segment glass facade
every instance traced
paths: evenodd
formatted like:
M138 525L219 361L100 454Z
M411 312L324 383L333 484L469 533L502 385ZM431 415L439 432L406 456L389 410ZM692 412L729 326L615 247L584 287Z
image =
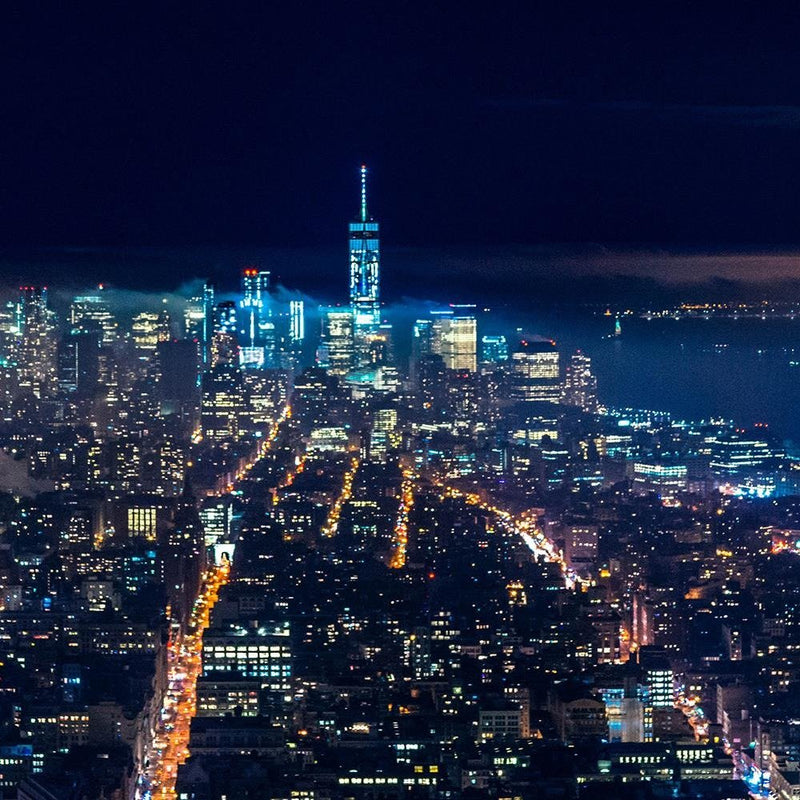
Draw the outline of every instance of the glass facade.
M379 298L379 223L369 218L366 202L366 166L361 167L361 205L359 219L350 223L349 228L350 274L350 302L353 310L356 327L377 325L380 321Z

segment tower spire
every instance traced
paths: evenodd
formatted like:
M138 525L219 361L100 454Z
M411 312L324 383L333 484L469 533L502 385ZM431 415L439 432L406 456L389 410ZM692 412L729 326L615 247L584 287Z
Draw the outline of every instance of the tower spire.
M367 215L366 192L366 180L367 166L362 164L360 172L361 180L361 217L360 215L361 222L366 222L368 218Z

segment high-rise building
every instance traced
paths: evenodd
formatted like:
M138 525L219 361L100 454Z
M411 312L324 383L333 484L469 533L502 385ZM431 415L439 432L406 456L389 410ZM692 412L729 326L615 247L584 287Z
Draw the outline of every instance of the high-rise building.
M509 354L509 350L507 340L504 335L484 335L481 340L481 362L486 363L495 364L504 363L508 360Z
M447 389L446 370L442 356L432 353L421 357L416 367L417 399L420 409L437 417L444 407Z
M140 490L140 478L142 462L142 446L140 437L130 436L121 437L110 442L108 455L110 472L109 477L110 485L113 491L125 494L133 493Z
M258 310L268 303L269 298L270 280L271 279L270 272L250 267L244 270L242 280L243 296L241 304L243 308Z
M303 300L290 300L288 314L289 330L282 349L282 366L298 368L301 362L305 336L305 309Z
M368 214L366 194L366 166L361 166L361 200L358 218L349 224L349 243L350 277L349 295L354 327L354 341L356 366L368 366L370 360L368 339L380 322L379 279L380 255L379 232L379 223Z
M375 367L384 366L393 362L392 329L392 325L384 323L376 327L367 338L366 347L367 365Z
M16 362L20 331L19 326L19 304L9 300L0 309L0 361L5 367Z
M447 369L477 371L477 327L476 318L472 315L454 315L452 311L446 312L437 312L432 326L432 337L431 348L432 352L441 356Z
M92 395L98 389L100 364L100 331L89 331L74 330L69 332L63 340L59 356L60 383L64 390L86 396Z
M210 366L211 360L211 342L215 329L215 291L213 283L208 281L204 284L202 297L203 317L201 341L201 362L204 367Z
M412 333L412 357L420 358L432 354L433 330L433 324L434 320L430 318L417 319L413 326Z
M140 312L133 317L132 324L132 336L135 348L142 358L147 358L154 353L159 342L167 341L170 337L170 328L169 317L165 309L159 312Z
M296 299L277 305L274 321L274 337L275 345L272 363L266 365L294 370L298 369L301 363L305 338L305 309L303 300Z
M200 518L203 525L205 542L207 547L211 547L219 541L224 540L231 534L234 511L230 496L205 498L199 511Z
M420 372L420 366L423 359L433 354L432 346L433 336L433 320L429 318L423 318L415 321L412 330L411 350L409 368L410 375L413 381L418 381Z
M546 402L556 404L560 402L562 392L559 361L559 354L554 341L546 339L536 340L525 339L521 341L513 356L512 394L515 399L528 402Z
M102 333L102 345L107 346L111 344L117 339L118 331L117 321L112 313L101 285L97 294L75 297L70 307L69 320L73 330L91 330L98 326Z
M591 359L578 349L571 357L566 369L562 400L565 405L577 406L587 413L596 413L598 408L597 391L597 380L592 370Z
M225 331L217 331L213 336L210 343L209 353L210 357L210 369L221 365L236 366L240 364L239 346L235 337L232 333Z
M350 276L350 299L356 326L371 326L377 324L380 318L379 303L379 223L370 217L367 210L366 189L366 166L361 166L361 200L359 218L349 224Z
M318 357L318 363L333 374L343 376L353 369L355 360L354 341L354 318L352 310L333 307L323 309L321 342Z
M598 526L593 524L569 524L566 528L564 538L564 555L569 567L576 571L586 575L590 574L596 563L598 554Z
M371 460L380 461L385 461L389 447L398 439L396 431L398 418L397 409L393 407L386 407L375 410L372 422L372 428L369 439L369 456Z
M57 390L57 345L54 314L47 306L47 288L23 287L21 292L18 327L20 334L19 359L18 366L20 388L28 389L38 398L48 397Z
M221 364L204 373L202 379L201 420L203 438L211 440L238 438L239 433L239 419L244 407L244 393L241 373L238 367Z
M305 337L304 304L304 300L291 300L289 305L290 325L289 339L291 343L302 343Z
M287 374L279 370L268 370L256 371L248 370L243 373L244 409L240 416L240 427L243 432L263 432L276 420L287 398Z
M242 344L241 355L243 367L259 368L275 366L276 336L276 327L273 319L269 293L270 285L270 272L247 267L243 272L242 283L243 294L240 306L242 310L239 333Z
M223 332L236 336L237 332L237 312L235 303L229 300L221 302L215 306L213 317L213 327L211 331L210 340L216 333Z
M192 607L198 592L202 571L205 564L205 550L202 523L197 511L196 499L187 480L182 494L177 503L172 525L168 526L167 535L159 544L158 555L160 577L165 588L168 601L171 604L175 619L188 620L189 616L188 610Z
M197 295L190 298L187 302L184 311L184 334L186 338L194 339L202 343L204 334L205 318L205 310L202 296Z
M199 371L198 344L193 339L160 341L157 345L157 353L159 366L158 397L162 414L185 413L197 405L199 397Z

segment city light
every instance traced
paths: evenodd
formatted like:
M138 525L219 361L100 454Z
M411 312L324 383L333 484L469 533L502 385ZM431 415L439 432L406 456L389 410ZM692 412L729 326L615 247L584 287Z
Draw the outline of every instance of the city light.
M414 502L414 485L415 475L408 469L404 469L401 490L401 497L394 529L393 551L390 562L390 566L395 569L399 569L405 566L407 555L409 514Z
M48 796L62 777L88 796L165 798L281 795L301 800L338 791L452 796L609 793L621 779L635 793L729 792L761 798L790 796L800 785L796 770L799 605L796 601L800 547L800 456L791 440L793 416L777 422L760 396L790 395L800 354L790 335L800 316L800 302L637 304L598 301L568 314L515 316L486 301L381 305L379 224L367 208L366 168L361 168L337 298L328 306L280 283L262 265L238 269L239 292L204 281L185 296L133 299L109 287L73 297L27 284L0 309L0 577L0 691L8 714L0 741L0 795ZM755 424L718 415L746 392ZM682 373L674 381L653 353L678 350ZM669 411L713 398L715 402L695 419ZM624 397L636 377L643 403L634 407ZM739 372L759 364L759 380L746 385Z
M167 647L167 687L146 758L147 766L137 782L136 796L145 800L161 798L175 800L177 796L175 789L179 766L185 762L189 755L191 721L196 712L196 693L197 681L202 669L203 635L209 626L211 613L219 597L220 591L230 580L231 563L228 559L209 566L203 578L200 591L192 606L191 613L185 628L176 620L170 629L171 635ZM259 460L267 454L278 437L283 423L291 417L291 408L287 405L259 445L255 457L237 477L240 481ZM233 492L235 488L232 484L227 493Z
M224 562L219 565L210 567L204 578L202 588L193 605L186 632L175 628L167 646L167 687L162 708L155 721L155 730L147 759L148 765L137 783L137 797L170 800L176 799L175 785L179 767L188 758L191 721L196 711L196 684L202 668L202 646L203 634L209 625L211 612L219 597L220 589L229 581L231 564Z
M343 476L341 489L334 501L329 512L326 522L322 529L322 536L327 538L334 537L338 529L339 521L342 509L345 504L350 498L352 494L353 483L360 463L358 457L354 456L350 459L349 465Z

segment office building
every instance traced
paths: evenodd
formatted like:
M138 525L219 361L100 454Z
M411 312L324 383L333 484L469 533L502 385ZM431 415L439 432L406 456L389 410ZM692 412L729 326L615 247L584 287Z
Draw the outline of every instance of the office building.
M512 357L513 372L512 381L512 396L517 400L527 402L544 402L556 404L560 402L562 390L559 363L559 355L554 341L546 339L526 339L521 341Z
M118 336L118 327L117 322L110 309L107 299L101 284L96 294L75 297L70 307L69 320L72 329L87 330L98 328L102 331L102 346L112 345Z
M780 453L768 443L765 439L739 431L725 432L715 437L710 443L711 456L710 463L711 469L716 473L722 476L735 476L754 468L761 467L778 457Z
M201 388L201 420L203 437L207 439L226 439L237 438L239 434L239 417L244 408L242 375L238 367L221 364L205 372L202 377Z
M350 279L350 300L356 328L370 328L380 322L379 289L380 246L379 241L379 223L370 216L367 209L366 178L367 167L362 165L360 174L361 178L361 201L358 219L349 224Z
M22 287L19 305L19 322L20 340L18 370L19 388L30 390L36 398L43 398L51 395L57 390L57 345L54 314L48 307L46 288Z
M504 335L484 335L481 340L481 362L489 364L501 364L507 362L509 357L509 351L507 339Z
M161 341L157 342L157 354L159 366L158 397L162 414L180 413L196 406L199 398L199 358L198 343L191 339Z
M434 317L431 329L431 351L441 356L447 369L454 370L466 370L474 372L477 368L477 323L474 315L455 314L452 310L443 312L433 312Z
M238 332L237 329L237 310L236 303L231 300L218 303L214 308L213 331L212 335L221 332L227 333L236 336Z
M212 337L209 350L210 354L210 367L213 368L219 366L239 366L240 362L239 345L234 334L227 331L218 331Z
M215 298L215 289L213 283L207 280L203 287L202 300L203 315L201 340L201 362L204 367L208 367L211 363L211 343L215 329L215 317L216 313Z
M242 282L243 295L240 304L239 335L242 346L240 352L241 366L256 369L275 366L277 338L275 322L273 318L270 294L270 272L253 268L248 268L243 271Z
M281 691L289 688L292 674L292 657L289 622L262 624L253 621L249 626L238 624L218 629L209 629L203 638L202 671L203 676L234 672L245 678L260 678L264 687Z
M362 165L360 174L361 180L361 200L358 218L349 224L349 296L353 322L355 367L366 367L370 365L369 339L380 322L380 256L379 223L370 216L367 209L366 180L367 167Z
M352 310L333 307L322 310L322 329L320 347L318 358L319 365L325 367L331 374L343 376L350 372L355 366L354 316Z
M91 396L98 390L100 358L100 341L101 335L99 331L92 331L72 330L64 337L59 354L59 379L62 389L69 392L74 392L82 396Z
M636 461L633 465L632 491L642 494L654 493L663 498L670 498L687 489L687 464Z
M571 357L565 372L562 402L566 405L575 406L587 413L596 413L598 409L597 390L597 381L592 369L591 359L578 349Z
M411 353L410 363L412 376L416 374L421 359L432 354L433 328L433 319L429 318L423 318L415 321L412 330Z
M205 310L202 296L198 295L190 297L186 304L183 317L184 325L183 331L186 338L194 339L202 343L204 335L205 319Z
M290 343L302 343L305 338L304 300L291 300L289 306L290 326L289 337Z
M146 359L153 355L159 343L168 340L170 336L170 325L169 316L165 308L158 312L148 311L140 312L133 317L132 324L132 337L135 349L142 359Z

